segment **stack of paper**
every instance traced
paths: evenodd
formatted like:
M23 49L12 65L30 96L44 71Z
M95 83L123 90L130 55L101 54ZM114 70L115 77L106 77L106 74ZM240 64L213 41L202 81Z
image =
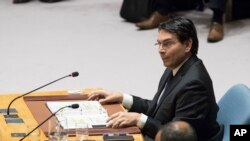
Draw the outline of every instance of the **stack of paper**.
M91 128L95 126L106 126L106 121L108 117L107 111L102 106L98 101L78 101L62 102L55 101L51 102L47 102L47 105L50 111L53 113L60 109L62 107L63 107L74 104L79 104L79 108L78 109L66 108L60 111L56 116L59 122L62 118L66 118L67 120L67 125L61 124L65 129L70 129L75 128L84 127L88 126L88 128Z

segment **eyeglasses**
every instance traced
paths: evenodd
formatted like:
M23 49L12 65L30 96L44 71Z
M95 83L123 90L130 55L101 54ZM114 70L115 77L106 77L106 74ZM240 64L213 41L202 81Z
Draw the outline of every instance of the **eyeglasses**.
M159 40L156 44L155 42L155 46L158 46L159 48L162 47L162 49L167 50L165 49L169 48L175 44L176 44L176 41L170 40L166 40L168 41L159 42Z

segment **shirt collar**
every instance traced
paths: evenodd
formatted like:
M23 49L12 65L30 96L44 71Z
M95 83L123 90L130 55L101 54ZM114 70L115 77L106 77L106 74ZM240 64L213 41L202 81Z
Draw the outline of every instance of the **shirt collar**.
M172 70L173 74L174 77L176 75L178 71L181 67L190 57L187 58L178 66L174 69Z

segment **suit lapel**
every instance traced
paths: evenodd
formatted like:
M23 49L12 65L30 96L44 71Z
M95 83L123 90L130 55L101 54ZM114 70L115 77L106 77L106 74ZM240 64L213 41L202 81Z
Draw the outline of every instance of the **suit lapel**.
M164 100L171 92L173 88L177 85L180 80L181 82L181 77L175 77L177 76L173 77L170 83L166 85L168 86L167 87L164 92L158 104L157 105L155 110L154 111L153 115L155 115L155 114L158 110Z
M167 84L167 87L164 92L158 104L155 105L157 105L156 108L152 114L154 116L158 110L164 100L171 92L182 79L183 75L187 72L190 66L197 61L198 61L198 58L195 56L191 56L183 65L179 70L175 76L174 76L169 84ZM168 77L166 77L165 81L166 81ZM163 88L165 86L164 84ZM170 70L169 73L171 72ZM158 92L159 94L159 91ZM157 103L157 100L156 101Z
M152 101L152 103L149 108L147 112L148 115L154 114L152 113L154 112L157 105L157 102L160 95L165 86L167 80L169 76L171 71L168 69L166 69L160 81L157 93L155 95Z

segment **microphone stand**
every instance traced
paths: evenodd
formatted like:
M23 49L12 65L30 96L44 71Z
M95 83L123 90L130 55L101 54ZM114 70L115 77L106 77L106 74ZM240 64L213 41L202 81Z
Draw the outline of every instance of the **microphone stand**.
M67 77L72 76L70 75L72 74L68 75L53 81L40 87L28 92L13 99L8 106L7 111L7 115L9 115L10 110L9 110L12 103L16 100L31 93L40 89L49 85L58 81Z
M73 76L71 77L76 77L80 74L78 72L74 72L70 74L60 78L49 83L35 89L19 96L13 99L9 104L6 112L8 114L4 115L6 122L7 123L9 123L7 119L10 118L12 118L12 122L10 123L19 123L17 122L21 119L18 119L18 115L10 115L10 108L13 102L16 100L29 94L40 89L49 85L58 81L67 77ZM19 120L15 122L14 122L13 118L14 119Z
M68 107L72 108L72 106L67 106L63 107L59 109L54 113L52 114L41 123L37 126L31 131L25 135L22 139L19 140L22 141L28 136L42 125L47 121L54 116L55 116L55 114L59 112L61 110ZM74 108L74 107L73 106L73 108ZM77 108L78 108L78 107L77 106Z

